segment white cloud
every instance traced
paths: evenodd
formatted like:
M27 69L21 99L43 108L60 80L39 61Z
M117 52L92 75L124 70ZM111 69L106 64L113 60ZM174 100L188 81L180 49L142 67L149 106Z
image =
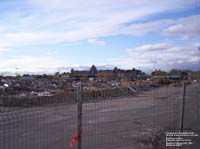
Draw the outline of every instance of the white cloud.
M6 42L0 42L0 53L1 53L5 52L10 51L10 47L9 49L10 44ZM1 55L0 54L0 56L1 56Z
M168 50L171 46L171 44L167 43L159 43L157 44L148 44L140 46L133 48L128 49L129 52L147 52L150 51L148 52L157 51L161 51Z
M200 42L197 42L193 44L196 48L200 48Z
M188 41L189 40L189 36L188 35L184 35L179 39L182 41Z
M162 32L166 35L181 35L183 39L185 37L189 38L187 37L191 36L190 37L196 36L200 36L200 15L194 15L189 17L178 19Z
M19 45L28 45L43 44L67 42L71 42L90 39L97 39L100 37L123 34L139 35L143 35L147 32L153 31L157 31L169 24L173 20L166 20L128 25L126 24L134 21L139 20L145 17L167 11L175 11L190 7L196 0L184 0L186 1L176 0L160 1L154 0L150 2L146 0L135 1L131 0L103 0L99 1L89 0L85 1L79 0L74 1L70 0L34 0L30 0L23 3L25 5L19 5L19 9L13 9L6 13L0 14L0 17L5 19L0 20L0 26L7 29L0 35L0 42L9 42L12 46Z
M67 72L71 70L71 68L74 68L76 70L89 70L90 68L93 64L92 63L88 64L81 65L79 64L66 64L66 62L54 57L50 55L51 56L45 57L25 56L10 56L2 57L0 60L1 65L0 66L0 75L2 74L6 75L13 74L13 75L17 73L18 74L30 73L33 74L38 74L61 72ZM97 63L95 64L98 69L109 69L114 68L114 65L109 65L102 63Z
M120 29L121 34L135 35L139 35L140 36L146 34L146 33L155 31L159 32L162 28L167 27L171 22L172 24L173 20L168 19L164 19L162 20L154 21L143 23L138 23L127 26L123 25L125 26L121 27L121 31Z
M104 41L97 40L98 37L103 37L113 35L118 35L122 34L131 35L143 35L148 32L156 31L158 32L165 28L165 30L163 31L164 35L180 35L182 29L184 25L171 25L178 23L183 22L190 22L192 18L196 18L193 16L191 17L186 17L181 19L173 20L168 19L164 20L152 21L154 22L139 23L128 25L113 22L109 25L107 21L101 22L85 22L79 21L76 23L72 21L72 24L66 25L68 29L64 31L55 31L55 28L50 29L50 27L40 29L31 31L25 30L17 31L13 32L6 32L0 36L0 47L2 42L8 44L6 45L14 46L18 45L22 46L27 45L35 45L55 43L69 42L73 42L81 40L89 39L88 42L93 43L104 45ZM189 38L189 35L194 34L196 35L199 34L197 27L191 24L191 28L193 28L193 34L188 30L185 31L185 33L182 33L184 37L181 39ZM36 20L31 20L32 23ZM63 21L59 23L64 24ZM61 29L65 28L63 25ZM171 26L166 29L167 26ZM42 24L38 26L42 26ZM20 26L19 29L20 30Z
M8 51L10 49L5 48L1 48L0 46L0 52L4 51Z
M39 71L48 72L55 71L55 68L63 66L64 64L65 63L60 60L52 57L45 57L21 56L13 56L9 57L4 57L0 59L0 64L1 62L0 68L3 73L3 71L16 72L28 72L26 71L35 72L41 72Z
M104 46L106 43L106 42L102 40L98 40L93 38L94 39L88 39L88 43L96 45Z
M0 42L0 52L9 51L9 48L7 48L11 45L9 43L5 42Z
M190 36L199 36L199 25L200 15L195 15L178 19L166 19L141 23L133 23L146 18L152 15L156 15L163 12L184 10L195 4L196 0L170 0L164 1L152 0L154 1L142 0L138 1L132 0L85 0L87 1L79 0L27 0L29 1L20 2L17 9L9 8L5 9L6 11L0 14L0 51L5 51L16 47L17 46L27 46L47 44L48 45L57 43L72 42L83 40L88 40L89 43L100 45L106 45L105 41L99 40L103 37L115 35L130 35L139 36L144 35L149 32L158 32L163 30L164 35L178 35L183 36L182 39L190 38ZM130 65L147 66L151 66L161 62L161 64L177 62L181 63L186 61L193 63L198 61L198 54L194 55L193 54L191 59L181 53L185 53L187 56L191 56L190 51L194 51L188 47L188 51L182 47L174 47L167 43L159 43L154 45L149 44L136 47L130 49L129 53L131 53L129 57L117 59L117 65L130 66ZM40 58L36 57L26 57L24 56L5 59L1 57L0 60L1 65L0 70L15 70L15 66L23 69L32 70L40 70L40 68L54 67L66 65L61 61L54 58L44 57ZM169 50L174 51L175 55ZM143 51L143 53L139 53L138 51ZM162 50L162 53L157 52ZM181 52L182 49L185 52Z
M192 65L200 68L199 63L200 65L200 52L196 47L192 46L188 47L184 47L174 46L168 43L158 43L154 44L148 44L128 49L128 56L126 57L115 59L111 59L110 62L116 65L120 65L129 68L135 66L133 67L139 68L137 67L148 68L160 68L165 69L165 70L170 68L186 66L187 65L192 66Z
M4 28L0 26L0 32L3 32L5 29Z

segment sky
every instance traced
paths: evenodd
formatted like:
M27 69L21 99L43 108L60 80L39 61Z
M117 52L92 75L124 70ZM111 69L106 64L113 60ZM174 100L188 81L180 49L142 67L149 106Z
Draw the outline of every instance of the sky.
M59 71L69 71L72 67L76 69L87 69L94 63L99 69L104 68L112 69L116 66L123 69L133 69L131 68L141 69L147 72L151 71L155 69L169 70L173 68L184 69L200 70L200 0L167 0L163 1L159 0L99 0L26 0L0 0L0 73L7 73L9 72L14 73L20 72L25 73L49 73Z

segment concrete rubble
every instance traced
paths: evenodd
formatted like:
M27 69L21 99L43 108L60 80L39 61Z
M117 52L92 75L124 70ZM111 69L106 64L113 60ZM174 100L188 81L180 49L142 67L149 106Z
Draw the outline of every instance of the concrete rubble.
M113 70L97 70L95 66L93 65L90 70L83 71L71 70L71 73L64 73L62 74L56 73L53 75L34 75L12 76L0 76L0 106L1 104L9 101L9 104L15 100L26 102L33 104L38 104L37 99L41 97L50 97L54 98L54 100L56 96L58 99L67 100L76 99L77 85L82 81L82 89L83 93L87 94L86 98L96 98L102 95L102 98L106 98L115 96L119 96L123 94L135 94L158 87L164 85L172 84L175 86L180 85L176 83L183 81L178 77L174 77L170 78L166 76L156 76L148 75L141 71L136 69L128 70L124 70L116 68ZM28 101L28 99L33 99L34 97L34 101L32 100ZM48 100L48 98L44 98L46 99L44 101ZM195 80L199 78L196 77Z
M65 94L65 95L76 92L77 90L77 84L81 81L79 80L64 80L61 78L38 78L32 77L32 79L22 79L13 77L11 78L7 77L9 78L4 77L6 78L0 80L0 97L3 98L16 98L18 99L23 98L44 97L54 96L58 94ZM159 85L157 81L147 80L143 80L127 81L117 80L101 81L97 80L91 81L87 80L83 80L82 83L83 89L82 87L83 92L103 90L107 90L128 88L131 91L136 93L141 91L148 90L155 87L158 87Z

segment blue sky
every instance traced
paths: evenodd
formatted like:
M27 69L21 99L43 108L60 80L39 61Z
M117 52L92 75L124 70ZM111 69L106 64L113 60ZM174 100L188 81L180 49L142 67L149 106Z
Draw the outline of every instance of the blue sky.
M103 0L99 1L89 0L17 0L0 0L0 71L3 72L52 72L69 70L71 66L79 69L87 67L94 64L100 67L109 68L116 66L124 69L139 68L148 71L155 69L159 69L168 70L174 68L200 70L200 50L197 49L200 45L200 0L168 0L164 1L156 0L142 0L138 1L134 0Z

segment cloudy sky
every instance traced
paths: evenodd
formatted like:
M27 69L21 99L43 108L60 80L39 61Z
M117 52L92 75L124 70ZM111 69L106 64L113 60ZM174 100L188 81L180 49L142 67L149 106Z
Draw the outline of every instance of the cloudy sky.
M196 70L200 70L200 50L198 50L200 46L200 0L167 0L163 1L159 0L98 0L10 0L0 0L0 72L14 72L18 71L25 72L51 72L70 67L86 67L93 64L104 67L110 67L117 66L121 68L127 69L135 67L148 71L157 68L168 70L172 68L191 69Z

